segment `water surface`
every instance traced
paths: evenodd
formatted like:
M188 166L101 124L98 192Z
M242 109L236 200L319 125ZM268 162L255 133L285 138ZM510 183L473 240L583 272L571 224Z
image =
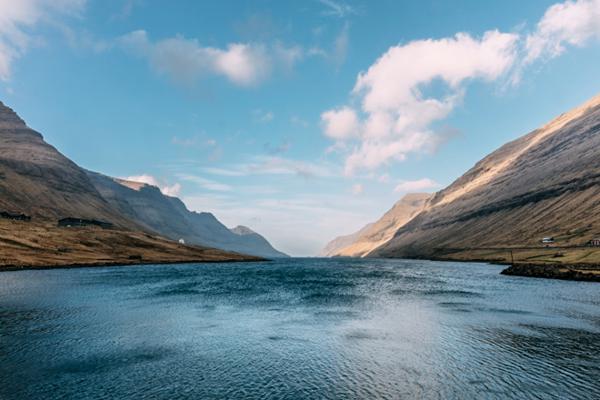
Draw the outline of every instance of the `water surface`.
M403 260L290 259L267 263L235 264L197 264L8 272L0 274L0 399L135 399L212 398L263 399L449 398L582 399L600 398L600 284L499 276L500 266Z

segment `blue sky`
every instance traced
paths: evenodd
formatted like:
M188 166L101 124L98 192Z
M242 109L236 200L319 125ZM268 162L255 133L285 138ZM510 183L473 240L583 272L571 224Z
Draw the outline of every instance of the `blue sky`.
M600 92L600 0L557 1L340 1L336 0L217 2L128 0L0 1L0 100L12 107L59 150L84 167L118 177L136 177L159 185L165 193L179 195L191 210L214 212L227 226L246 225L265 235L276 247L293 255L315 255L333 236L349 233L376 219L406 192L437 190L452 182L481 158L507 141L522 135Z

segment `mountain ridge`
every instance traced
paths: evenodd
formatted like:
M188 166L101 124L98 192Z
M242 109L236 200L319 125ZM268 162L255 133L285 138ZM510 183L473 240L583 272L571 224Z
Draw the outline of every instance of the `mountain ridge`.
M254 261L262 258L202 246L184 245L167 239L120 212L100 194L87 172L46 142L40 133L29 128L16 112L0 101L0 270L80 265L102 265L180 262ZM64 219L69 219L68 223L60 223Z
M272 247L264 237L252 231L252 235L240 235L230 230L224 225L211 213L190 211L178 197L164 195L158 187L144 183L110 177L96 172L86 171L96 188L109 203L123 214L136 221L147 229L158 233L173 240L183 239L185 243L218 248L224 250L268 258L288 256Z
M562 114L535 130L502 146L485 157L450 185L434 195L426 209L398 230L392 239L372 252L371 256L394 257L447 257L454 250L474 248L524 246L539 246L542 236L558 236L561 245L569 246L582 245L600 232L600 168L600 94L570 111Z

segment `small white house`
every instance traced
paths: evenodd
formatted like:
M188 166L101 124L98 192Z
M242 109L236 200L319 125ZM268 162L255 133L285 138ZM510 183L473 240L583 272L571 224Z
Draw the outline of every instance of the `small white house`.
M182 238L181 237L178 241L179 244L185 245L185 240Z
M542 239L542 243L545 244L549 244L554 243L554 238L552 237L545 237Z

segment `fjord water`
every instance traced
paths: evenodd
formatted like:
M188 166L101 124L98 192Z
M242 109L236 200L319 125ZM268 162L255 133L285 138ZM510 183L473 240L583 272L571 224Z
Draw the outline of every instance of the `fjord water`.
M600 288L599 284L501 276L501 266L404 260L288 259L266 263L198 264L8 272L0 274L0 399L146 398L150 399L201 398L353 399L360 398L516 398L600 398Z

